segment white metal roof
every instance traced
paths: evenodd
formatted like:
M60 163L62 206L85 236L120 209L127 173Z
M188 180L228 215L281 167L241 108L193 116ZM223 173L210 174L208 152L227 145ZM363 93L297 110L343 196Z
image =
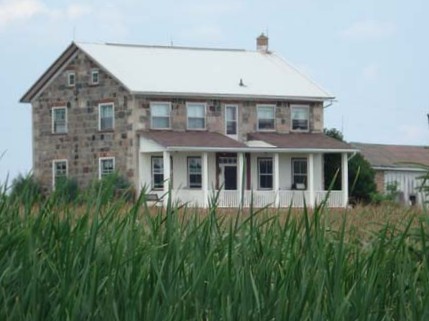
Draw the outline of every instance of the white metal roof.
M331 99L334 97L277 55L273 53L228 49L214 49L171 47L110 44L76 43L77 46L116 78L133 93L141 93L159 95L171 95L236 97L287 98L319 100Z

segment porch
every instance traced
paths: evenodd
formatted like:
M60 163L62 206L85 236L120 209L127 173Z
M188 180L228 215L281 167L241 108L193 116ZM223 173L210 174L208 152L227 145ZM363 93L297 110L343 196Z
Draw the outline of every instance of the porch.
M323 153L309 153L285 151L279 152L267 151L239 152L235 153L222 151L218 152L176 151L163 151L140 152L140 186L145 186L150 194L155 194L164 202L168 201L166 195L171 195L173 202L200 207L207 207L212 199L217 198L217 206L222 207L263 207L267 206L276 207L302 207L306 206L311 207L325 200L328 207L346 207L348 202L347 153L342 153L342 179L342 189L328 192L324 190L323 169Z

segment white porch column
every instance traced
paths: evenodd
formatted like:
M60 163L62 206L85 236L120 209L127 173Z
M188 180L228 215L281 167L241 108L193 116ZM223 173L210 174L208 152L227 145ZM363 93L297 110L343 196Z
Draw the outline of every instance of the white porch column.
M309 154L308 163L308 186L309 198L307 204L310 208L314 207L315 203L315 199L314 182L314 156L313 154Z
M342 177L342 205L343 207L347 207L348 203L348 192L349 194L348 187L348 157L347 153L342 153L342 165L341 169Z
M208 199L209 195L208 182L208 154L209 153L205 152L202 155L202 182L203 206L204 208L208 207L209 200Z
M279 162L279 153L275 153L274 155L273 174L274 174L273 181L273 190L275 193L275 199L274 203L275 207L278 207L280 203L279 190L280 180L280 176L279 167L280 169Z
M243 198L244 184L244 154L242 153L238 153L237 158L237 169L238 173L237 178L238 179L237 186L238 187L237 190L239 201L240 207L242 207Z
M166 206L168 201L168 197L172 197L172 195L168 193L170 188L171 176L170 152L164 150L163 155L163 167L164 173L163 171L164 177L163 175L164 181L164 187L163 185L164 191L164 196L163 203L164 201L164 206Z

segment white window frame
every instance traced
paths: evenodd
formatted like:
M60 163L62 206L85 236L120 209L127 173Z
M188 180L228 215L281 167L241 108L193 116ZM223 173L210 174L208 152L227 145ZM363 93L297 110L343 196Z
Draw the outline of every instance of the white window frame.
M187 129L190 130L206 130L207 126L207 105L206 103L196 102L188 102L186 103L187 113ZM202 128L190 128L189 125L189 115L188 108L190 106L202 106L204 109L204 118L203 116L204 122L204 127ZM195 117L194 117L192 118L197 118Z
M225 117L225 133L227 136L238 137L238 127L239 129L238 122L238 107L237 105L229 104L227 105L225 105L225 111L224 109ZM228 131L228 122L234 122L234 121L228 120L228 116L227 109L230 109L228 108L232 108L235 110L235 127L236 133L234 134L229 134Z
M295 189L302 190L306 190L308 186L308 158L304 157L293 157L291 160L291 176L292 185ZM294 167L295 162L305 162L306 164L306 172L305 174L299 173L295 173L295 165ZM296 183L295 180L295 176L298 176L305 177L305 183ZM297 184L303 184L303 186L297 186Z
M108 102L110 103L100 103L98 106L98 127L99 131L105 131L114 130L115 126L115 107L113 102ZM110 128L101 128L101 108L105 106L112 106L112 127Z
M99 83L99 76L100 74L98 69L92 69L91 71L90 78L91 76L90 80L90 84L93 85L98 85ZM97 80L95 82L94 79L94 75L96 75Z
M115 172L116 165L115 162L115 157L100 157L99 160L99 179L101 179L105 176L109 175ZM113 164L113 167L112 172L108 173L103 173L102 170L102 163L108 160L112 160Z
M187 171L188 187L191 189L201 189L202 187L202 157L200 156L188 156L187 159ZM192 175L200 175L201 177L201 181L200 185L191 185L191 181L190 176L191 176L190 165L190 161L193 159L199 159L200 163L200 169L201 167L200 173L192 173Z
M64 177L68 178L68 160L66 159L56 159L52 161L52 187L54 191L56 187L56 177L57 179L56 172L56 164L59 163L65 163L66 167L66 173ZM58 176L61 177L63 176Z
M291 131L298 132L309 132L310 128L310 107L309 105L299 104L292 104L290 105L291 117ZM293 110L296 109L304 109L306 110L307 118L307 128L305 129L294 129L293 127L293 123L294 119L292 115L293 115Z
M260 131L275 131L276 129L276 105L268 104L259 104L261 105L257 105L257 130ZM271 108L273 112L273 119L272 117L273 123L273 128L260 128L260 125L259 120L260 122L259 113L259 109L263 109L261 108Z
M164 186L164 171L163 156L152 156L151 159L151 184L152 190L163 190ZM155 159L160 160L161 164L161 168L160 172L155 172L154 164L156 163L154 161ZM155 175L161 175L162 173L162 180L160 184L160 186L155 186Z
M76 84L76 73L73 71L68 71L67 74L67 86L70 87L74 87ZM74 79L73 80L73 81L70 80Z
M67 107L65 106L56 106L51 109L51 125L52 133L55 134L64 134L68 132L68 116ZM56 122L55 115L57 110L62 110L62 108L65 112L64 129L64 131L57 131L56 128L55 124Z
M258 189L261 190L273 190L274 184L274 162L273 157L258 157L257 159L257 163L258 183ZM263 175L260 171L260 162L263 161L267 161L267 160L271 161L271 173L263 173ZM262 187L261 184L261 175L267 176L271 176L271 187Z
M150 123L151 121L151 129L162 130L171 129L171 102L151 102L150 104L151 118ZM154 127L153 122L153 117L154 119L153 112L153 107L154 107L158 105L167 105L169 109L168 113L168 127ZM166 116L155 116L159 118L164 117L162 118L167 118Z

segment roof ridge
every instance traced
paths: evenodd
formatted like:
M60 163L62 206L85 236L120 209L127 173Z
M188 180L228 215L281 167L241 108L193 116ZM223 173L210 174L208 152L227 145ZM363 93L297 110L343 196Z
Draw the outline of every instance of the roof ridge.
M225 48L203 47L181 46L169 45L171 46L165 45L150 45L146 44L128 43L123 43L107 42L103 43L87 42L79 42L78 44L80 43L85 44L104 45L109 46L128 47L143 48L166 49L173 49L194 50L198 50L205 51L203 50L217 51L222 51L245 52L251 52L247 50L246 49L234 48Z

